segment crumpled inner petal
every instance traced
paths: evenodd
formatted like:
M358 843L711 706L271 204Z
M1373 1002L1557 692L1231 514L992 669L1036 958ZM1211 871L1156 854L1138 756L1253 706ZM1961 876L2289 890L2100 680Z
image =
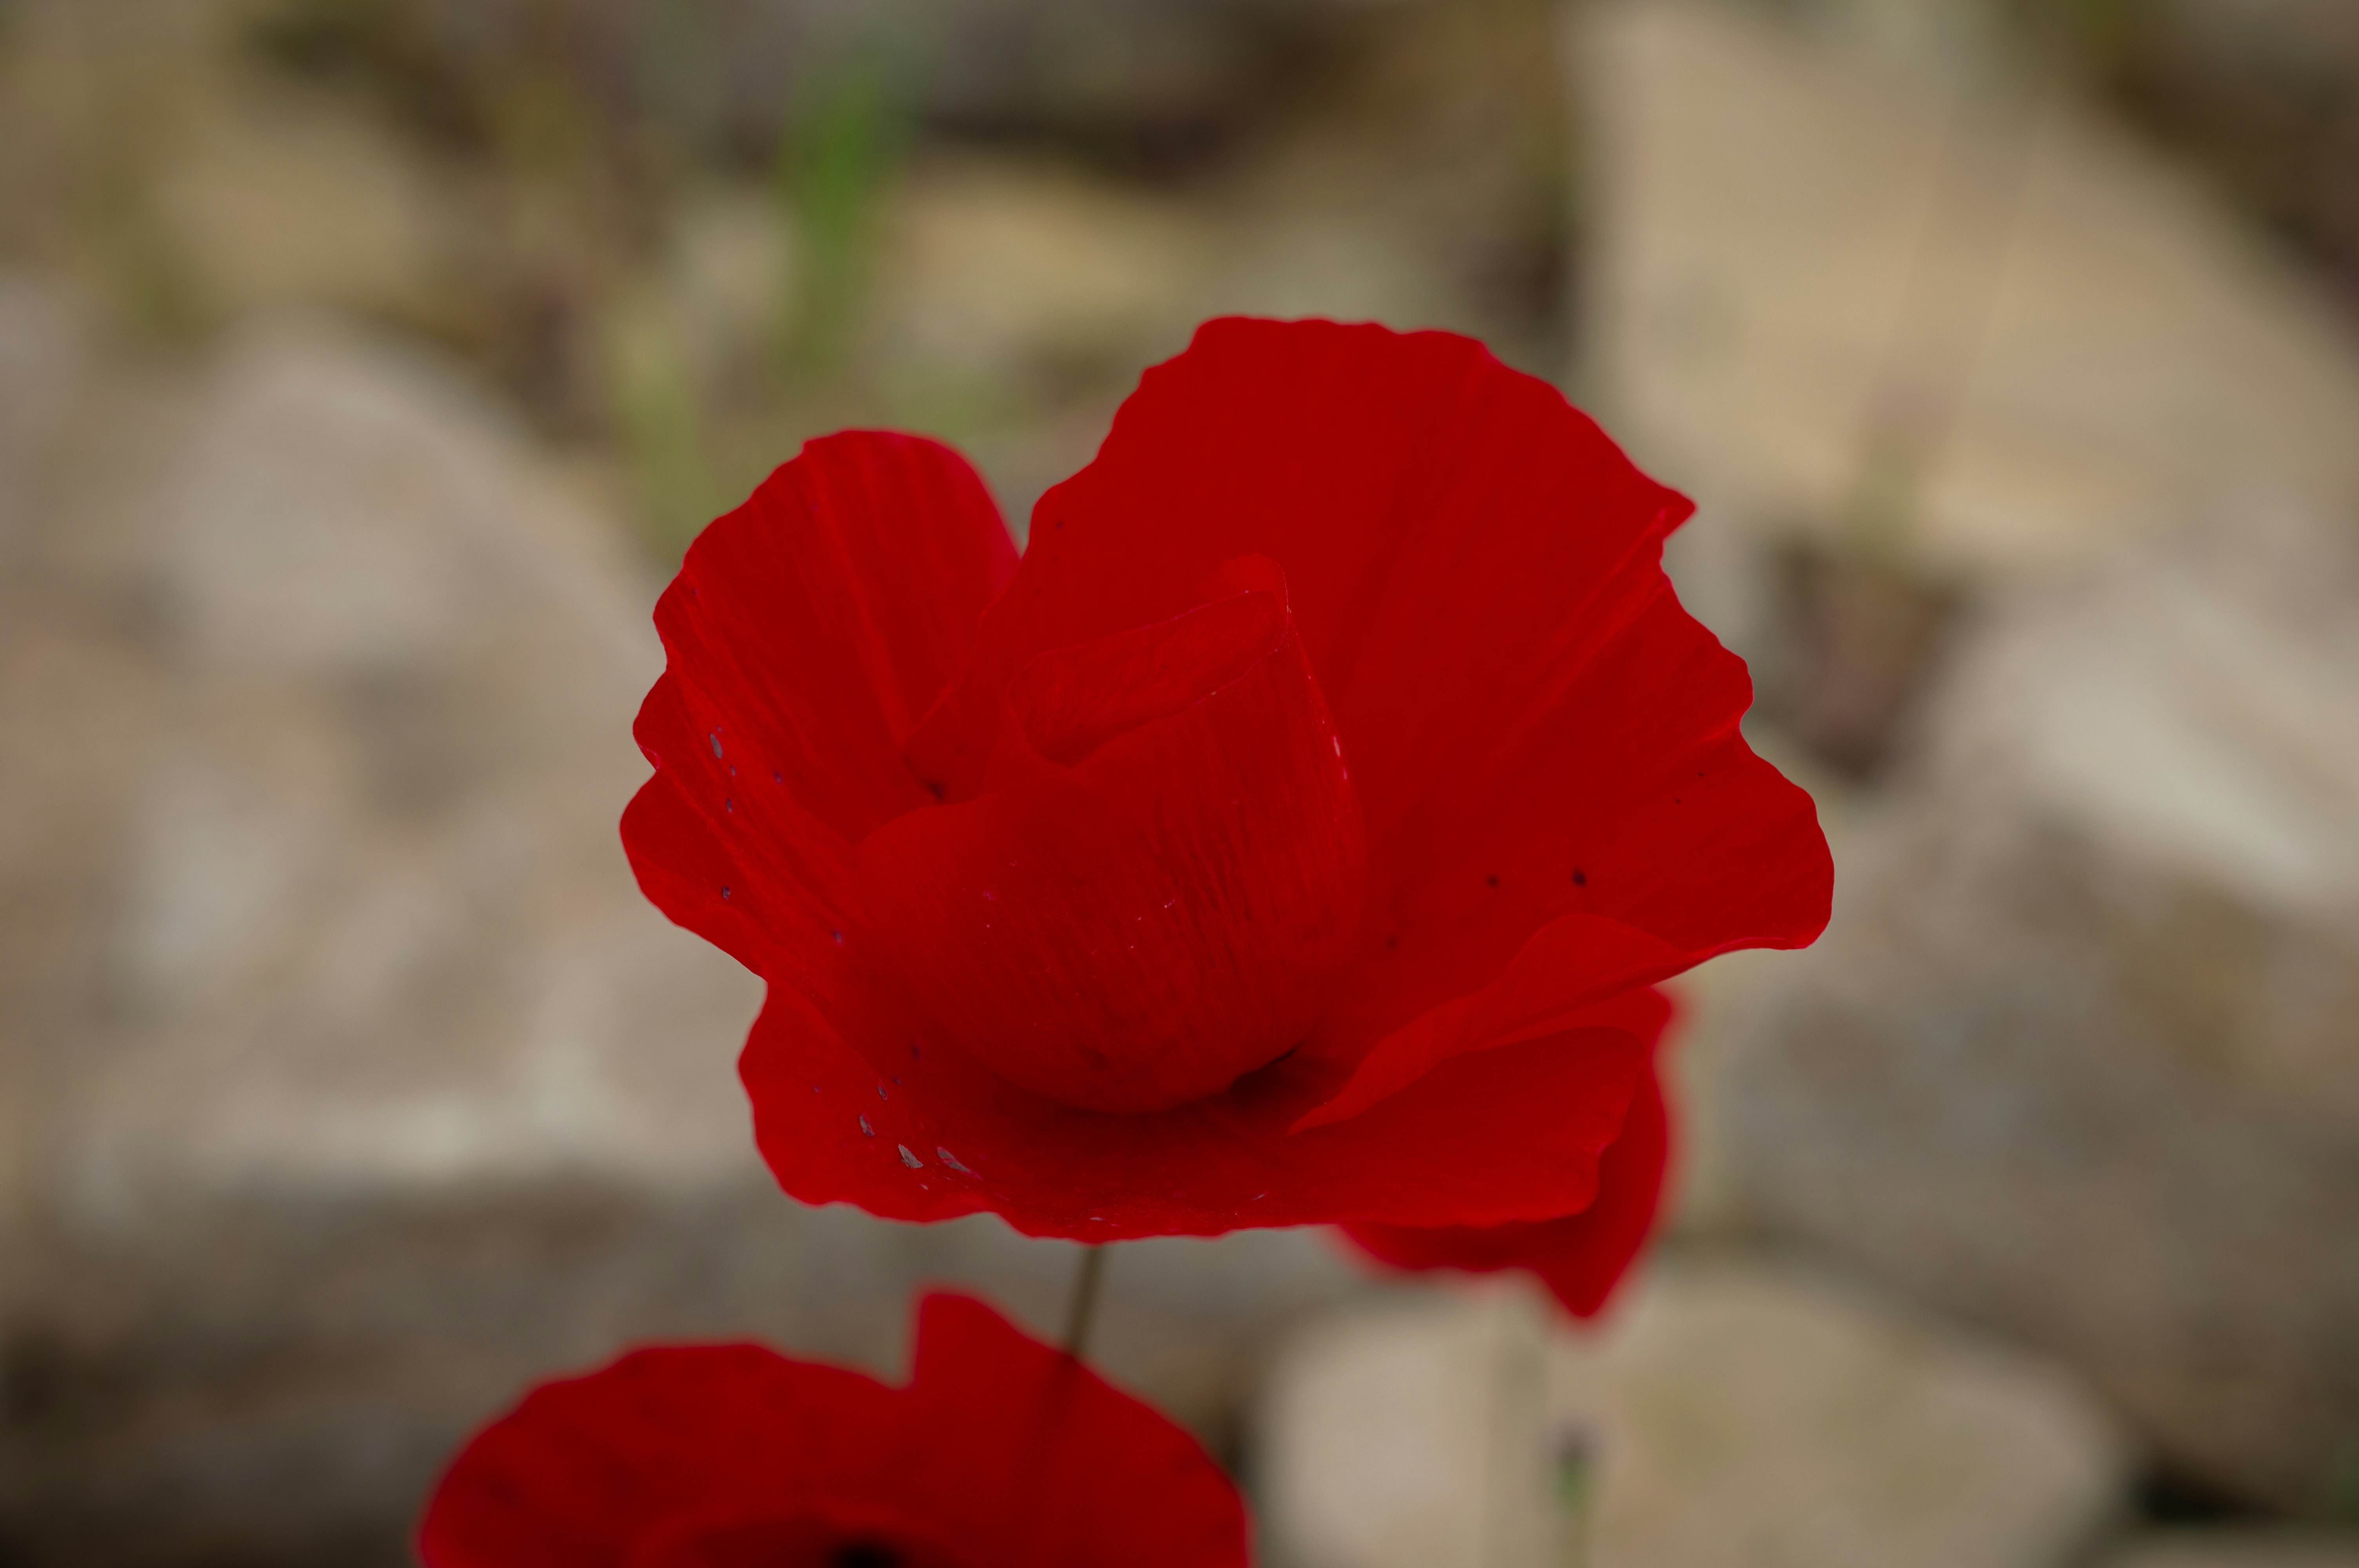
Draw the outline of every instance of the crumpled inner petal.
M1367 849L1341 742L1287 611L1282 579L1267 561L1233 561L1208 587L1225 595L1169 621L1039 655L1013 679L985 792L974 799L914 811L873 833L857 849L865 917L856 946L874 962L913 1044L950 1044L1023 1087L1063 1104L1119 1112L1157 1109L1215 1093L1301 1042L1357 938L1366 888Z

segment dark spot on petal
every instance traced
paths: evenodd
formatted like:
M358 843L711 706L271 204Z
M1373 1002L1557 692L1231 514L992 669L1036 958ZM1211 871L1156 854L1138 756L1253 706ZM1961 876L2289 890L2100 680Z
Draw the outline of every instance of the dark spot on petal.
M724 797L724 811L734 814L734 797Z
M888 1099L889 1096L884 1084L880 1082L875 1086L878 1098L882 1100Z
M730 886L724 885L720 889L721 896L724 901L728 901L733 894Z
M710 733L708 739L712 753L717 759L723 757L723 751L716 730Z
M1586 887L1588 880L1584 870L1576 868L1571 873L1571 880L1575 885Z
M1387 950L1393 950L1397 948L1399 945L1399 939L1397 935L1387 935L1385 940L1385 945Z
M829 1558L828 1568L902 1568L904 1560L899 1552L888 1545L875 1541L854 1541L837 1545Z
M1496 873L1486 876L1486 886L1495 889L1501 885L1501 879Z
M838 945L842 945L845 939L843 932L840 929L831 930L831 938Z
M939 781L927 780L922 782L925 788L939 804L946 799L946 785Z
M920 1060L922 1054L920 1045L913 1043L909 1047L909 1054L912 1061Z
M772 776L774 783L783 784L783 780L781 771L773 768L772 773Z

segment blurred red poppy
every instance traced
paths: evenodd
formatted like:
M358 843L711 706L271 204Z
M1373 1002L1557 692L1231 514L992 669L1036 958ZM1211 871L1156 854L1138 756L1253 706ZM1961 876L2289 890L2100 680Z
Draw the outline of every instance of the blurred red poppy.
M428 1503L418 1540L425 1568L995 1568L1011 1563L1065 1568L1216 1568L1247 1563L1245 1514L1234 1486L1188 1433L1066 1355L1029 1339L977 1300L939 1293L921 1303L911 1383L895 1390L856 1372L788 1359L752 1344L637 1349L595 1373L539 1386L463 1447Z
M1021 567L988 494L955 452L915 437L859 432L817 440L698 540L656 612L670 660L636 728L658 770L626 813L623 837L648 896L770 982L742 1064L764 1156L790 1195L918 1221L991 1209L1027 1232L1097 1239L1350 1220L1427 1227L1548 1219L1583 1208L1645 1071L1629 1010L1646 986L1728 948L1807 945L1825 924L1832 871L1810 799L1749 751L1736 727L1752 694L1743 665L1681 611L1659 567L1661 540L1691 508L1647 477L1556 391L1451 334L1224 319L1142 380L1093 463L1040 499Z
M1538 1277L1569 1313L1586 1319L1599 1313L1652 1232L1662 1195L1671 1147L1669 1118L1655 1060L1651 1060L1619 1134L1600 1157L1596 1195L1586 1208L1556 1219L1484 1227L1412 1227L1368 1223L1347 1224L1341 1230L1359 1249L1384 1263L1407 1271L1451 1270L1478 1273L1524 1269ZM1675 1011L1669 999L1652 990L1643 993L1655 1003L1656 1019L1647 1042L1653 1054Z

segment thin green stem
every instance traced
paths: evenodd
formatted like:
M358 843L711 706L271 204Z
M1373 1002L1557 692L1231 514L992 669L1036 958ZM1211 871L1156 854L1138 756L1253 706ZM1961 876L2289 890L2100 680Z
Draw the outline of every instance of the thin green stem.
M1089 1336L1095 1318L1104 1271L1106 1244L1089 1244L1081 1257L1069 1305L1063 1347L1066 1353L1078 1360L1085 1355Z

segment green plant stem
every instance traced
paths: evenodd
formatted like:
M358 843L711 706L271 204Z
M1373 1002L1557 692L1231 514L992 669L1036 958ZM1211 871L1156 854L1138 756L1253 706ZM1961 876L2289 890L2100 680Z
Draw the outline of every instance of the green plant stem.
M1069 1305L1063 1348L1068 1355L1079 1360L1084 1356L1100 1298L1104 1270L1106 1243L1088 1245L1080 1260Z

